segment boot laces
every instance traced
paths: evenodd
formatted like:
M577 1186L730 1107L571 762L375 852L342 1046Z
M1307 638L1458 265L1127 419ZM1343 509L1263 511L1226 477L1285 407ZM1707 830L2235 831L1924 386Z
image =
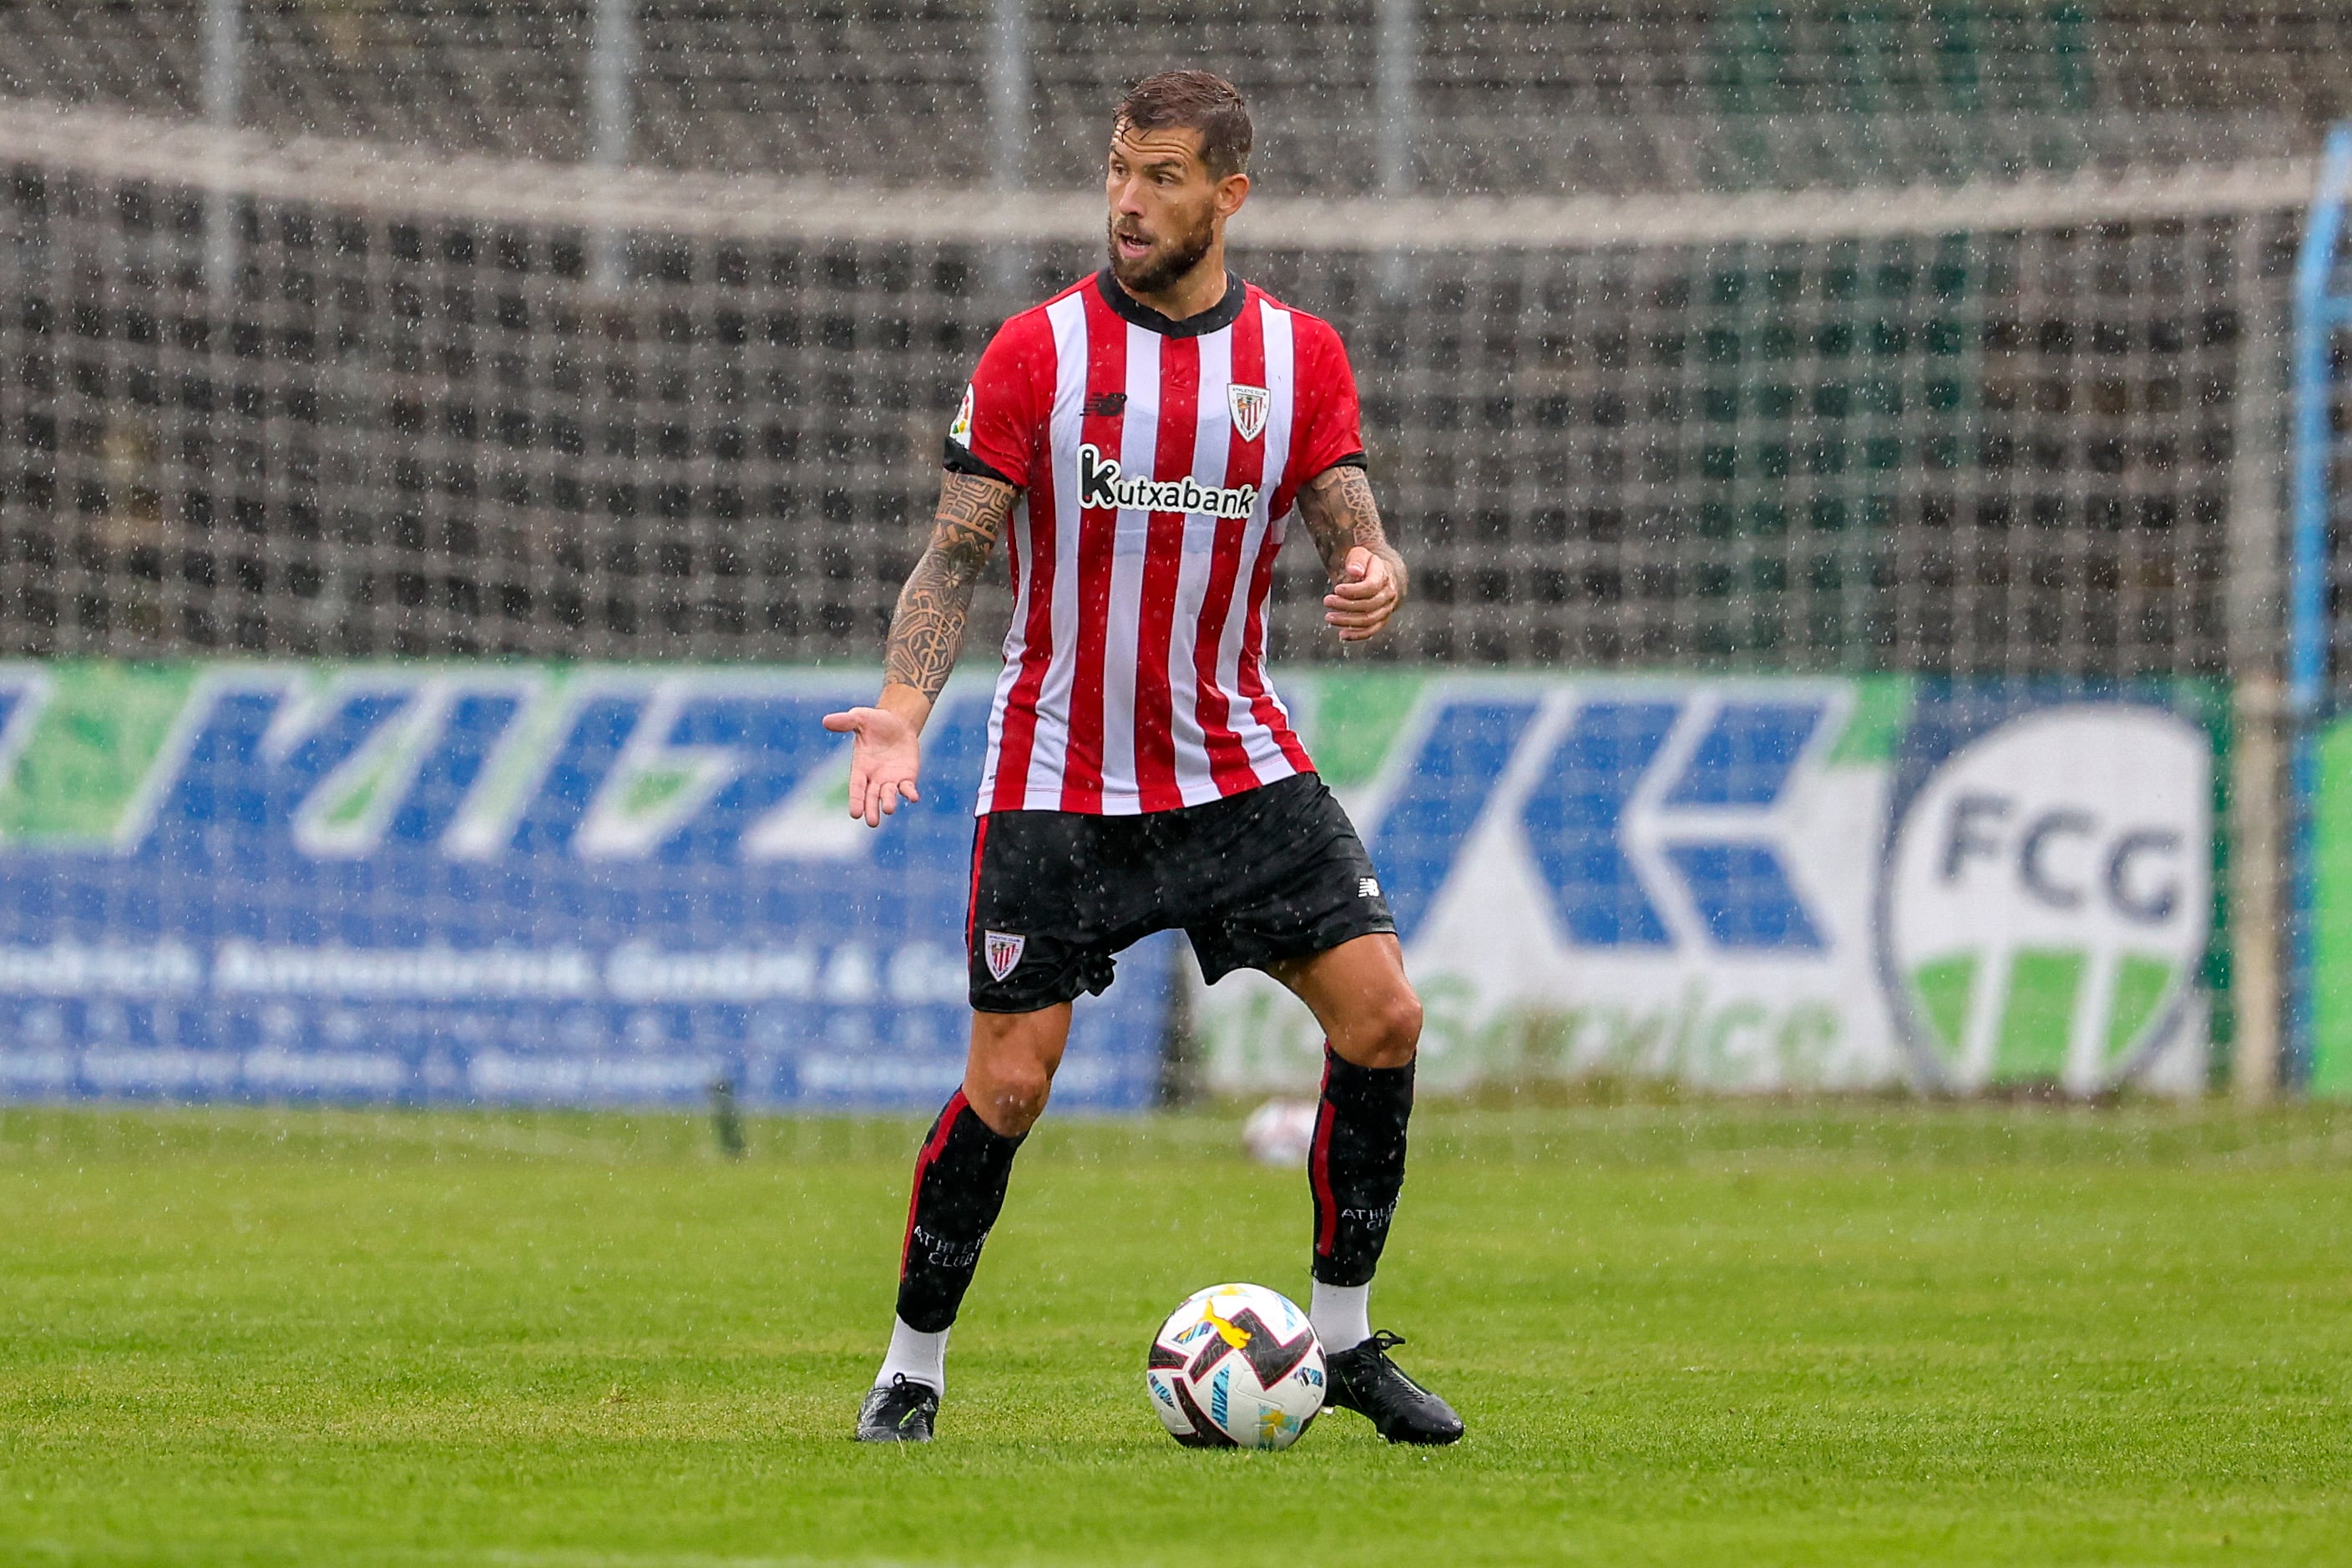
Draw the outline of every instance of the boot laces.
M935 1393L929 1384L917 1383L902 1372L894 1374L891 1383L876 1391L885 1395L886 1400L910 1413L927 1398L935 1397Z
M1402 1371L1387 1353L1391 1349L1407 1343L1406 1337L1386 1330L1378 1330L1365 1344L1371 1363L1385 1372L1389 1377L1418 1394L1426 1395L1428 1391Z

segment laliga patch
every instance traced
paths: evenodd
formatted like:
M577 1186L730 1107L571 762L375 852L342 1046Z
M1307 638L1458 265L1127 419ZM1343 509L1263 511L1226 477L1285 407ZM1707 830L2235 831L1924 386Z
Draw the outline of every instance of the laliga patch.
M1018 965L1025 948L1025 936L989 930L984 932L983 956L986 966L993 978L1001 982Z
M974 412L974 389L968 382L957 412L948 433L948 438L970 450Z
M1234 430L1243 441L1255 440L1264 431L1270 408L1270 392L1265 387L1234 384L1228 386L1229 407Z

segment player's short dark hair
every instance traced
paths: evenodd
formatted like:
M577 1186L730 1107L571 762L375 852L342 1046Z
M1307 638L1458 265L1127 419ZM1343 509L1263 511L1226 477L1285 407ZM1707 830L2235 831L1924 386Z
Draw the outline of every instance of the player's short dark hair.
M1114 108L1113 130L1155 131L1181 127L1199 132L1202 162L1213 180L1245 172L1254 140L1254 129L1245 101L1232 83L1210 72L1192 68L1160 72L1134 84Z

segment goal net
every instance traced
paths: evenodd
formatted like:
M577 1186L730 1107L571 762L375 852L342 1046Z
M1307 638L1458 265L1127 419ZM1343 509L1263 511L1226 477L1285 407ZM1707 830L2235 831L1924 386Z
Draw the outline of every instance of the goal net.
M12 654L144 656L203 650L347 657L491 655L871 661L935 493L940 437L965 373L997 319L1097 265L1099 216L1091 198L896 191L382 154L357 142L293 145L115 114L0 110L0 436L13 468L0 494L0 641ZM2231 666L2232 613L2273 567L2281 316L2307 167L2292 161L1942 189L1545 200L1263 200L1235 223L1236 263L1255 282L1339 325L1358 363L1374 480L1417 574L1417 605L1379 657L1483 664L2125 676L2222 673ZM1311 552L1290 552L1274 635L1278 658L1322 658Z

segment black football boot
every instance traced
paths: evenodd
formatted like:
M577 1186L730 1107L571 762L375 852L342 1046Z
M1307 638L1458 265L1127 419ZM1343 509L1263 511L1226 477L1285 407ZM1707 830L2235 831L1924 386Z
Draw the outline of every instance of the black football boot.
M1402 1373L1386 1352L1405 1341L1389 1331L1380 1331L1353 1348L1326 1354L1328 1381L1326 1404L1360 1412L1370 1419L1381 1436L1393 1444L1447 1445L1461 1439L1465 1429L1461 1419L1446 1403Z
M934 1422L940 1403L939 1394L926 1384L911 1381L903 1373L897 1374L890 1384L873 1388L866 1396L859 1413L856 1439L861 1442L928 1442L932 1440Z

